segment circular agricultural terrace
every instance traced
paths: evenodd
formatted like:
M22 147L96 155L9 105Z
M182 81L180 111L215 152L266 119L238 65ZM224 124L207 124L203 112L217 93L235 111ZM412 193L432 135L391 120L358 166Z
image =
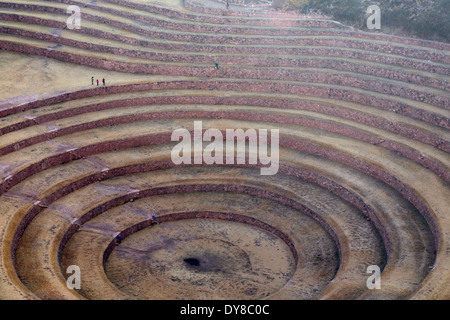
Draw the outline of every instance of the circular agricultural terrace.
M227 11L223 1L195 0L156 2L131 0L72 1L2 0L0 4L0 49L12 52L106 74L123 74L126 80L91 86L91 77L79 80L84 86L51 91L37 98L10 98L0 101L0 299L450 299L450 131L450 44L358 31L323 17L296 16L261 6L250 10L251 2L233 1ZM202 121L203 129L279 130L279 167L276 175L261 175L262 164L240 163L237 153L232 164L175 164L170 154L177 143L170 136L179 127L194 133L194 121ZM74 5L81 7L82 29L67 29L67 6ZM68 266L79 266L83 286L74 290L67 287ZM368 266L378 266L381 271L381 289L368 289Z

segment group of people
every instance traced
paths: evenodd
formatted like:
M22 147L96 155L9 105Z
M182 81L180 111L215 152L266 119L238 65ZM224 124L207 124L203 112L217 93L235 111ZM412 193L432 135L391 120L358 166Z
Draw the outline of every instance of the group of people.
M94 75L93 77L92 75L91 80L92 85L94 85ZM106 85L106 81L104 77L102 80L103 85ZM99 81L98 79L96 80L97 86L99 86Z

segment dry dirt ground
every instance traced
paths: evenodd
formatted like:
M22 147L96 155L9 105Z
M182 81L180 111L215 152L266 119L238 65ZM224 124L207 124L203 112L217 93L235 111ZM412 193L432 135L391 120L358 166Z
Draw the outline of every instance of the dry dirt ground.
M94 76L94 80L99 79L101 85L102 78L105 78L107 85L125 83L131 83L148 82L152 80L157 81L163 79L175 79L175 77L154 75L140 75L117 72L57 61L49 58L29 55L6 51L0 51L0 65L2 77L0 80L0 101L7 100L11 102L30 101L53 95L57 92L73 91L91 87L91 77Z
M13 103L20 101L30 101L40 98L54 95L55 92L61 92L77 90L91 87L91 77L94 76L95 80L99 78L100 84L103 77L106 79L107 85L111 84L147 82L150 80L171 79L173 77L165 76L139 75L110 71L74 64L61 62L53 59L0 50L0 97L0 101L8 100ZM181 8L182 5L181 0L167 0L163 1L151 0L146 0L146 2ZM91 0L83 0L87 3Z

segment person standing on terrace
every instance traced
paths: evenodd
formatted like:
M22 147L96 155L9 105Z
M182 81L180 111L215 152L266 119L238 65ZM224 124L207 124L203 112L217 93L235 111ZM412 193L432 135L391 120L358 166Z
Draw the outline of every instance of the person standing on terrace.
M156 213L152 213L152 219L153 223L155 223L159 224L157 220Z

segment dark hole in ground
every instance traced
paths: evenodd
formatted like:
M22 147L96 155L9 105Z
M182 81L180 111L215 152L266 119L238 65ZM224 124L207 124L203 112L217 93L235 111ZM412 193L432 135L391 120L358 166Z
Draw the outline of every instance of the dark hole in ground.
M193 266L198 266L200 265L200 261L198 259L192 258L187 258L183 260L185 261L183 262L185 262L190 265Z

